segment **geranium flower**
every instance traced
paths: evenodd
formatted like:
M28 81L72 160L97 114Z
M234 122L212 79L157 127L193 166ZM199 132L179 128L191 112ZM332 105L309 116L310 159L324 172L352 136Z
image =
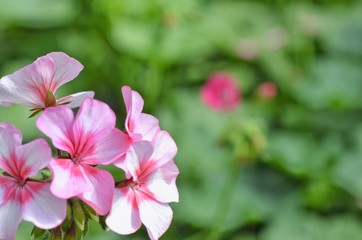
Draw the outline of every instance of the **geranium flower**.
M57 100L54 95L57 89L64 84L74 79L79 73L83 69L83 65L73 58L62 52L53 52L39 58L31 64L15 72L0 79L0 104L7 107L16 104L24 105L33 108L32 110L38 112L48 107L60 105L66 105L71 108L79 107L85 97L94 97L94 92L90 91L86 92L82 92L66 96Z
M177 176L179 172L173 160L177 150L175 143L166 131L160 131L155 137L154 144L147 141L141 141L133 143L126 155L125 164L128 170L127 176L127 180L117 184L114 195L112 208L106 220L106 223L110 229L120 234L130 234L138 230L142 223L146 226L150 239L158 239L168 228L171 222L173 214L172 210L168 204L170 202L178 202L178 191L175 182Z
M75 120L72 110L63 106L46 109L36 122L37 127L46 135L51 138L54 146L59 149L68 152L69 157L65 158L53 158L49 165L54 177L51 183L51 191L58 197L66 199L74 197L78 197L88 204L98 213L102 215L107 214L111 206L113 196L114 182L112 175L108 172L94 167L97 165L105 165L109 164L126 152L129 146L127 136L119 130L115 128L116 117L112 110L106 104L89 98L84 100L77 114Z
M21 132L12 125L5 123L0 123L0 168L6 171L0 177L0 239L14 239L17 228L22 219L29 221L38 227L44 229L48 229L56 227L65 219L66 213L66 200L55 197L51 192L49 182L43 182L30 178L35 176L38 172L47 166L51 159L51 150L46 141L42 139L38 139L21 146Z
M241 94L239 89L232 76L227 73L223 72L217 72L210 76L206 83L202 88L200 93L202 101L207 105L213 109L218 111L223 110L232 110L240 103L241 99Z

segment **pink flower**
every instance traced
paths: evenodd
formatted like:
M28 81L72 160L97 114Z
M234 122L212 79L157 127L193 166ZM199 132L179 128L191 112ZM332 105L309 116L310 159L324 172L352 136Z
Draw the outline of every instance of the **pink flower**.
M41 229L48 229L56 227L65 219L66 213L66 201L53 196L50 190L50 183L37 181L32 179L39 171L46 167L51 159L51 150L46 141L42 139L38 139L21 146L21 141L22 137L20 131L10 124L4 123L0 123L0 167L7 173L0 176L0 239L14 239L15 234L19 224L22 219L31 222Z
M140 141L132 144L128 152L125 160L125 164L128 170L127 176L127 180L119 183L114 195L112 208L106 220L108 227L112 230L120 234L130 234L138 230L142 223L146 226L150 239L158 239L168 228L171 222L173 214L171 209L167 203L172 202L178 202L178 191L175 182L177 176L179 172L173 160L174 156L176 155L177 149L176 145L170 136L166 131L160 131L155 137L153 144L147 141Z
M99 214L104 215L108 213L112 203L114 185L114 181L112 176L109 172L96 168L95 165L106 165L111 163L125 153L129 146L127 136L115 127L116 118L114 113L106 104L99 101L87 98L82 104L74 120L73 111L63 106L46 109L36 122L37 127L46 135L50 137L55 147L69 153L69 158L53 158L49 165L54 177L50 187L53 194L61 198L67 199L73 197L78 197L88 204Z
M0 104L7 107L13 104L18 104L31 107L36 110L40 110L51 106L62 105L66 105L71 108L79 107L85 97L93 97L95 92L81 92L64 97L57 100L54 95L57 89L64 84L74 79L79 73L83 69L83 65L76 60L61 52L53 52L41 57L40 57L34 62L15 72L0 79Z
M128 86L124 86L122 89L122 93L126 107L127 114L125 124L125 128L132 141L136 141L143 140L151 141L157 132L160 131L159 123L158 119L151 115L150 114L142 113L144 102L141 96L138 92L134 91Z
M272 82L263 82L258 88L258 95L263 98L266 99L271 99L275 97L277 93L277 89L276 85Z
M201 90L201 98L204 103L213 109L218 111L223 110L232 110L240 103L241 99L241 94L239 89L235 81L232 76L227 73L223 72L218 72L211 75L211 76Z

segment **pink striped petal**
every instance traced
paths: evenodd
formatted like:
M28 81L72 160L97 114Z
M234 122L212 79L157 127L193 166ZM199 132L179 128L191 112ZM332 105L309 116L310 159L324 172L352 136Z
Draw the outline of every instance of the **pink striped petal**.
M147 181L145 185L141 185L140 190L143 191L154 198L158 201L164 203L174 202L178 202L179 198L178 190L175 183L177 175L179 174L179 170L172 160L170 162L157 169L149 175Z
M51 77L51 70L54 66L52 60L44 56L39 58L33 63L15 72L0 79L0 102L6 102L5 106L9 106L13 104L18 104L33 107L43 107L46 93L47 89L51 86L50 85L47 79Z
M168 204L158 202L150 198L146 195L142 194L137 194L137 201L139 209L141 221L146 226L149 237L153 240L159 239L161 235L165 233L165 231L169 228L173 215L172 209L170 208Z
M177 148L176 144L172 138L167 131L161 130L163 131L158 132L155 137L153 141L154 147L154 151L151 157L152 160L157 160L157 165L154 167L159 167L165 164L171 160L175 157L177 152Z
M124 188L120 189L115 189L112 207L111 211L106 219L106 223L109 228L113 231L119 234L130 234L136 232L141 226L141 222L137 205L134 191L130 188Z
M88 192L92 190L92 188L89 184L84 175L83 170L83 166L79 164L74 164L71 160L65 159L52 159L50 163L49 162L49 167L52 172L53 178L50 189L52 193L56 196L60 198L67 199L78 195L84 192Z
M96 165L100 164L105 165L109 164L120 158L120 156L124 155L129 148L130 142L128 136L121 131L115 128L111 133L105 136L98 138L91 151L88 152L82 159L82 163L86 163L90 165Z
M88 166L84 165L82 169L85 178L90 188L89 190L85 191L77 196L81 199L94 209L98 214L103 215L107 214L111 208L113 196L114 188L114 180L111 174L107 171Z
M70 108L75 108L79 107L85 98L93 98L94 96L94 92L92 91L88 91L84 92L81 92L63 97L58 100L57 101L57 105L62 105L65 103L69 103L64 106L66 106Z
M78 145L77 150L78 155L83 149L87 149L87 145L96 143L100 139L111 133L115 126L116 118L114 112L110 109L108 105L100 101L88 98L83 101L83 102L77 114L73 127L73 132L75 141Z
M66 200L55 197L51 192L49 183L33 182L27 182L22 191L23 199L23 219L31 222L38 227L44 229L48 229L53 228L57 226L62 223L65 218L66 214Z
M20 202L16 200L10 200L0 205L0 239L14 239L18 226L22 219L22 211Z
M45 57L52 59L54 65L52 73L52 77L51 79L50 77L52 90L56 91L57 88L66 83L72 80L83 70L83 66L80 62L75 59L70 57L66 54L62 52L54 52L47 54Z
M149 159L153 151L153 147L151 142L145 141L142 141L134 143L132 145L127 152L125 160L126 167L128 171L132 176L134 181L136 181L140 178L142 178L141 174L143 175L150 170L152 170L152 168L150 168L151 162Z
M123 88L122 86L122 93L126 108L127 115L125 123L125 127L128 132L133 132L135 128L138 119L141 113L143 108L144 102L141 96L138 92L134 91L129 87L128 86L124 86Z
M14 195L18 187L17 180L14 178L0 175L0 205L2 205L2 204L10 199L14 199Z
M137 123L134 128L133 132L136 133L141 134L143 140L152 141L155 136L160 130L159 124L159 120L153 116L148 114L142 113L141 113L137 122Z
M72 138L72 128L74 117L72 110L68 108L63 106L58 106L60 107L47 108L36 121L36 125L40 131L41 131L46 135L51 138L53 143L56 148L69 152L71 155L74 151L73 144L71 140Z
M16 158L11 158L10 161L13 161L13 167L17 164L19 165L18 172L19 176L23 179L34 176L41 170L47 166L51 159L51 150L47 142L43 139L37 139L24 145L20 146L16 149L16 153L17 157ZM19 163L14 163L16 161Z

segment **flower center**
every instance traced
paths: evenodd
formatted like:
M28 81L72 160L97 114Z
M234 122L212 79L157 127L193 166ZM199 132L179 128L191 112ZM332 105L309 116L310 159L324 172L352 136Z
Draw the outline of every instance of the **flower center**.
M71 157L71 161L75 163L79 163L79 156L77 155L75 155Z
M25 179L17 179L17 182L20 187L22 187L26 184L27 180Z

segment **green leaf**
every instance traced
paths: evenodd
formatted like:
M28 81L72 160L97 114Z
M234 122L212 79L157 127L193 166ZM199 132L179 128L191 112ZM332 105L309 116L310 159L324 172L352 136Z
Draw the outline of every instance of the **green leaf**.
M37 240L44 239L44 237L47 231L43 229L39 228L35 226L34 226L31 233L31 240Z

